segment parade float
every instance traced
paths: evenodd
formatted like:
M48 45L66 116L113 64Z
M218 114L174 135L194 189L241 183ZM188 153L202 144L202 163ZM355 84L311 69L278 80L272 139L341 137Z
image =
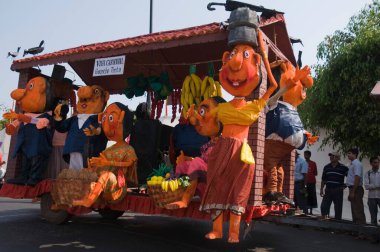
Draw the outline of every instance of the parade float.
M89 160L89 167L116 167L117 169L109 170L105 179L95 171L84 174L66 172L56 178L46 178L35 184L5 183L0 192L0 197L21 198L31 198L41 197L41 211L42 217L53 223L62 224L74 215L97 211L105 218L116 219L126 211L148 214L163 214L171 216L209 220L212 216L214 220L219 219L217 225L228 219L228 215L211 214L209 210L219 210L232 212L234 226L239 225L240 219L247 224L270 213L285 212L290 206L286 204L262 204L265 133L265 113L260 113L271 93L276 92L277 84L275 78L272 74L269 63L281 60L296 67L297 63L285 24L284 13L234 1L227 1L226 4L209 3L208 7L211 11L214 5L224 5L226 10L231 12L230 20L176 30L166 31L113 41L86 45L14 61L10 69L20 73L18 88L23 88L35 78L43 78L49 86L54 84L54 79L63 80L65 70L58 65L66 62L83 81L87 86L98 85L109 94L123 94L129 98L142 95L147 92L152 106L150 119L159 119L165 104L172 105L172 123L177 120L179 111L185 118L194 107L201 114L198 108L207 98L221 95L220 84L228 92L235 96L249 100L259 100L255 105L260 107L252 118L243 123L244 129L236 148L244 149L239 161L248 174L240 174L244 191L243 198L234 209L227 207L217 208L209 207L216 202L197 197L184 204L165 206L183 200L185 194L191 186L187 178L173 175L169 167L159 167L156 162L151 174L139 179L139 186L136 179L128 180L126 176L136 176L117 167L133 166L133 161L114 160L108 155L102 154ZM288 198L293 198L294 175L294 153L290 152L282 161L285 172L283 192ZM18 178L22 172L22 157L16 154L14 159L8 158L7 179ZM243 64L248 86L231 79L231 69L240 68L238 56L251 61ZM28 111L17 105L15 111L7 118L21 120L26 125L31 122L35 126L39 122L23 118L21 111ZM58 70L49 76L44 75L38 70L38 66L57 65ZM224 128L226 135L239 129L241 125L225 119L224 124L234 126ZM102 127L89 129L88 135L98 134L103 131L110 140L108 129ZM239 242L239 234L231 228L229 242ZM163 203L161 195L176 191L170 200ZM84 188L78 196L66 192L79 187ZM287 84L290 89L297 76L294 74L288 78ZM73 105L77 102L71 97L57 97ZM11 141L11 150L15 148L17 142L15 133ZM148 181L148 190L141 190L141 181ZM214 231L207 238L220 238L220 233ZM207 194L219 184L206 185ZM82 178L78 185L66 183L61 181L77 181ZM238 11L243 11L249 21L244 21ZM139 176L139 155L137 149L137 176ZM64 117L58 109L55 114L56 118ZM38 113L50 111L45 107L40 111L29 111ZM49 129L49 124L45 121L42 128ZM220 76L212 69L222 69ZM244 49L247 45L246 37L251 39L248 43L248 49ZM64 191L59 184L68 186ZM58 169L49 165L48 169ZM236 109L240 106L232 103ZM156 134L150 137L156 140ZM120 141L120 137L112 140ZM118 200L106 200L112 198Z

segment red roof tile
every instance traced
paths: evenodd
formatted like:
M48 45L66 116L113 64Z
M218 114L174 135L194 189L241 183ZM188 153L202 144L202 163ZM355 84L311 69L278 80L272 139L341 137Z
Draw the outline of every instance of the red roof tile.
M82 45L78 47L72 48L37 56L16 60L12 64L16 64L28 62L37 61L59 57L66 56L88 52L101 52L130 47L136 46L140 46L146 44L157 43L161 43L173 40L178 40L186 38L199 36L207 34L217 33L221 32L220 25L219 23L213 23L204 25L182 29L155 33L129 38L99 43L90 44L86 45Z

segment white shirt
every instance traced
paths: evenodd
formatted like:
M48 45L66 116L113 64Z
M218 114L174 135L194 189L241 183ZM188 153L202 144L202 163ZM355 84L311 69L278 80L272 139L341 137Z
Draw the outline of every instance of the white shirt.
M357 159L354 160L350 162L352 163L349 166L349 168L346 182L347 186L354 186L355 176L359 176L360 178L359 185L357 186L362 186L363 184L363 168L361 162Z
M81 129L83 125L90 116L95 115L93 114L79 114L77 115L78 121L78 125L79 129Z
M308 170L308 164L303 158L299 157L298 157L296 161L295 168L295 181L300 181L304 180L304 174L307 174Z
M365 187L368 191L368 198L376 198L380 199L380 169L376 171L376 172L371 169L371 170L365 173L364 178L364 183Z

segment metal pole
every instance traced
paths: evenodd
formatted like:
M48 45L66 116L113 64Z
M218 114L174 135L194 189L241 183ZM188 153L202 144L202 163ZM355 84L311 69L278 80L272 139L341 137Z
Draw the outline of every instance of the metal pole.
M152 33L153 17L153 0L150 0L150 24L149 33Z
M153 0L150 0L150 18L149 31L150 35L152 33L153 23ZM151 100L149 92L147 90L147 110L150 111L152 106L151 105Z

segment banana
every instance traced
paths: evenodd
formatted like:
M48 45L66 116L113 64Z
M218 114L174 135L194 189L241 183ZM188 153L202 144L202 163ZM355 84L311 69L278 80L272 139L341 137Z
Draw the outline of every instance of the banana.
M165 187L164 182L165 182L164 180L161 184L162 191L163 189L165 192Z
M192 93L189 92L185 92L184 99L183 107L184 106L186 105L184 104L189 105L189 95Z
M190 91L193 97L196 97L197 95L195 84L195 82L193 78L192 78L189 83L190 83Z
M194 97L192 93L190 91L188 98L188 104L190 105L194 104Z
M217 90L217 95L221 97L224 97L222 96L221 83L220 85L219 81L215 81L215 83Z
M201 94L201 85L202 81L199 76L195 74L191 74L192 79L194 82L196 91L196 95L194 95L194 97L197 96L199 96L200 98Z
M185 92L183 91L181 92L180 101L182 105L185 103Z
M174 179L175 189L176 190L177 190L179 186L178 179L176 179L175 181Z
M204 95L203 94L204 99L208 99L210 97L209 93L210 95L210 86L207 86L205 90Z
M191 76L188 75L184 80L182 88L182 92L186 92L185 93L190 91L190 86L189 86L190 84Z
M201 84L201 96L205 96L204 95L207 85L208 81L208 76L206 76L203 80Z
M170 180L169 183L170 190L174 192L175 191L175 187L174 182L173 180Z

